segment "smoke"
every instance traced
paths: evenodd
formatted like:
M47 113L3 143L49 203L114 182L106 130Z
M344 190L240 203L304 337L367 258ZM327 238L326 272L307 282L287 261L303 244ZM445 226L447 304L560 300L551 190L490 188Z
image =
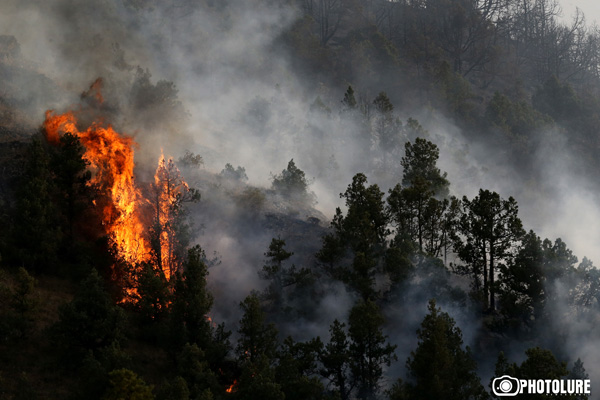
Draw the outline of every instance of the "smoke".
M140 145L135 157L142 180L148 180L161 149L176 158L188 150L203 156L204 168L187 172L186 178L203 193L201 203L187 207L196 230L193 240L219 260L210 270L209 285L215 297L214 320L227 322L232 330L239 319L239 302L253 290L264 290L267 283L258 276L270 239L280 235L295 254L288 262L301 266L312 265L323 233L336 207L344 207L339 197L355 173L368 172L369 183L377 183L384 192L402 180L398 153L386 172L381 170L381 152L365 140L363 126L339 115L338 108L346 85L323 82L298 74L292 58L281 46L282 36L301 16L298 10L286 2L206 1L165 4L152 1L96 1L55 0L47 2L7 0L0 7L0 34L15 36L21 46L21 57L15 64L27 72L7 93L18 93L33 126L40 126L46 108L61 110L84 103L79 96L97 77L103 77L105 102L98 112L121 131L134 135ZM511 165L512 155L499 153L494 138L474 140L450 120L430 110L396 111L402 119L417 118L440 149L440 168L447 171L453 194L472 198L481 187L498 191L503 198L516 197L526 229L534 229L541 237L563 238L576 254L600 261L599 201L594 186L578 173L580 166L570 151L563 131L539 132L531 164L535 170L520 170L521 166ZM387 333L398 348L399 362L388 372L391 377L403 376L404 361L416 344L416 331L425 314L428 298L439 297L422 271L410 283L401 303L386 305ZM319 335L326 340L328 327L335 317L344 321L355 298L340 283L320 282L321 295L311 303L318 315L279 322L282 332L303 339ZM316 208L290 206L269 189L272 175L280 173L292 157L311 181L310 190L316 194ZM585 323L569 319L566 296L557 297L556 312L567 327L567 346L575 357L581 356L588 367L600 364L596 341ZM467 299L460 303L448 296L437 303L461 326L465 343L474 348L480 340L481 321L470 310ZM244 167L250 181L232 183L217 177L227 162ZM467 290L465 283L455 277L449 285ZM489 363L481 368L488 377L492 368ZM519 348L511 355L516 362L523 349ZM315 226L306 221L309 217L320 219Z

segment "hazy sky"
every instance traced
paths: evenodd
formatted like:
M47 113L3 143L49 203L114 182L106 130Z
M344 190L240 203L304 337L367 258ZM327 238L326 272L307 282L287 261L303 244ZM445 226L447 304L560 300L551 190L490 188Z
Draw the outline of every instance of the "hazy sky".
M590 26L595 20L596 22L600 21L600 2L597 0L560 0L559 3L561 4L563 11L563 17L569 19L574 15L576 8L579 8L585 14L587 21Z

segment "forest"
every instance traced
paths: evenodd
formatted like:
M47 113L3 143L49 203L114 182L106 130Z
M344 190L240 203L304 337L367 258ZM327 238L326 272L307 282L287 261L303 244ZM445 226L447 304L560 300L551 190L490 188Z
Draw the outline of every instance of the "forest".
M592 399L600 378L600 271L593 262L598 253L600 146L600 29L580 12L564 16L557 0L183 0L177 3L154 0L54 0L47 2L7 0L0 5L0 327L0 399L203 399L327 400L498 399L492 382L503 375L530 380L591 380L591 392L562 395L568 399ZM517 398L546 399L552 394L525 394Z

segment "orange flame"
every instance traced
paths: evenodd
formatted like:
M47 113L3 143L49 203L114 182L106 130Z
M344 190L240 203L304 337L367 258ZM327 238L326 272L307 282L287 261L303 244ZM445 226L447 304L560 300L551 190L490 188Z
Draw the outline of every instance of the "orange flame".
M165 160L165 156L161 154L155 176L155 182L154 186L155 192L155 220L158 224L159 231L160 253L160 261L163 272L167 280L181 267L180 262L175 253L176 249L179 244L176 235L175 227L181 201L189 191L189 187L183 178L179 170L175 165L172 158Z
M106 128L95 122L84 131L80 131L76 125L77 119L72 112L55 115L50 109L43 124L48 142L55 144L59 142L62 135L69 133L78 137L81 143L85 148L84 158L89 162L93 174L91 184L97 186L102 192L109 195L110 201L102 208L102 222L105 230L111 241L115 245L118 256L127 262L135 266L149 259L149 246L144 236L144 226L140 219L139 207L144 201L134 182L134 149L135 143L132 138L119 134L109 124Z
M147 236L148 230L142 219L142 209L147 209L147 205L152 204L155 214L155 226L159 247L158 262L168 281L181 266L181 262L176 256L176 250L179 245L175 229L181 200L191 191L171 158L167 162L162 154L159 160L153 187L154 198L151 202L143 197L134 180L134 148L136 144L132 138L118 133L109 125L105 127L96 122L81 132L77 126L77 120L74 113L55 114L49 109L43 126L48 143L58 144L62 135L67 133L77 136L85 149L84 157L90 164L92 175L91 184L97 187L111 199L102 206L102 224L119 257L137 269L142 262L151 261L151 245ZM132 301L136 292L135 288L127 290L129 295L128 300ZM130 283L135 287L135 278L128 276ZM99 91L100 82L91 87Z
M233 384L228 387L230 388L226 389L227 394L228 393L232 393L235 392L236 387L238 383L237 380L234 380Z

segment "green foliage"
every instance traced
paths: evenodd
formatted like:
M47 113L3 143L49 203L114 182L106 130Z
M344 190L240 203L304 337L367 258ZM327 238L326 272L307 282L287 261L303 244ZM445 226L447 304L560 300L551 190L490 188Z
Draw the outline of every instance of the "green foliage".
M264 279L268 280L269 284L264 293L264 297L268 302L268 306L270 310L284 310L291 311L286 303L295 295L299 294L302 289L311 285L314 281L314 276L312 272L309 268L298 268L294 265L288 266L284 266L284 262L294 254L285 250L285 241L279 238L273 238L269 246L269 250L264 254L267 258L266 263L258 274Z
M388 156L393 155L401 142L401 132L402 124L399 119L394 117L393 111L394 109L393 105L385 92L380 92L373 102L375 109L375 115L373 116L374 132L378 140L379 146L383 154L383 168L388 169Z
M330 340L321 352L319 358L323 367L320 371L321 375L332 383L339 394L341 400L347 400L354 386L350 372L351 361L350 342L345 331L345 324L340 322L336 319L330 327Z
M320 96L317 96L317 97L311 105L309 109L311 112L316 113L320 113L324 115L329 115L331 114L331 110L322 100Z
M185 381L185 386L189 391L189 397L193 399L198 398L208 392L221 390L220 386L214 373L210 368L209 364L204 352L195 344L186 344L178 355L176 360L178 376L182 377ZM179 385L177 391L184 392L183 385Z
M187 150L186 150L183 156L178 159L178 164L186 168L194 168L198 169L204 165L204 160L200 154L195 154Z
M142 126L149 128L159 128L171 130L171 124L179 122L183 119L187 118L187 114L178 98L178 90L173 82L161 80L154 84L151 81L151 74L149 70L138 67L135 74L135 79L131 87L131 92L129 97L130 103L129 105L134 113L137 122Z
M262 311L259 298L256 294L252 294L246 297L244 301L240 303L240 307L244 314L240 322L238 332L240 336L236 350L239 360L250 364L269 362L275 357L277 346L277 336L278 332L273 324L266 324L265 319L265 313Z
M550 350L534 347L526 350L525 353L527 357L519 366L515 363L509 363L503 353L500 353L496 366L496 376L509 375L521 379L535 380L542 379L562 379L569 374L565 362L559 362ZM549 395L523 395L520 397L531 399L550 399L556 397L550 393Z
M502 313L507 317L509 325L522 324L531 325L532 321L539 319L542 315L546 297L545 280L542 269L544 258L541 240L532 230L523 237L521 246L515 258L506 265L500 266L499 290Z
M288 337L284 341L278 353L278 364L276 368L276 379L280 384L286 400L300 400L319 399L323 398L324 387L316 375L317 369L316 360L319 352L323 346L321 341L318 338L305 343L301 342L294 342L292 338Z
M57 206L54 201L54 195L57 189L50 168L50 158L39 139L33 139L29 147L25 168L21 183L16 194L15 222L12 235L13 243L11 247L15 251L14 258L31 270L39 271L55 267L58 260L58 246L62 239L62 234L58 221L59 216Z
M398 184L391 190L387 201L388 205L387 209L396 228L396 237L393 243L398 249L404 248L404 257L410 248L399 245L411 242L418 246L418 250L434 257L445 256L454 236L455 222L459 207L458 201L454 198L447 199L449 183L446 177L446 173L442 173L437 166L439 151L435 144L422 138L416 138L414 144L407 142L405 146L405 155L402 159L401 163L404 169L402 185ZM400 252L396 257L403 257Z
M463 273L471 275L473 282L473 289L477 298L480 293L485 309L495 310L495 295L497 287L495 280L497 270L512 258L512 249L525 233L522 227L522 223L518 216L518 207L516 201L511 197L507 200L501 198L498 193L480 189L479 194L472 201L463 196L463 210L458 226L460 233L465 237L465 243L460 240L455 240L455 250L462 261L467 264L461 268ZM481 287L481 278L484 282Z
M141 272L137 280L137 305L142 324L149 326L156 326L165 320L167 315L167 308L171 300L171 295L168 283L165 278L162 270L155 268L151 263L144 263L141 267Z
M433 73L434 78L441 96L445 102L441 105L451 113L456 115L468 121L472 118L473 108L473 103L471 102L474 97L470 83L462 76L452 71L450 65L445 60L436 67Z
M120 369L109 372L109 388L103 398L103 400L153 400L152 388L145 383L141 378L132 371L127 369Z
M380 191L379 186L375 184L367 186L367 177L363 174L359 173L354 176L352 182L340 197L344 198L348 210L345 217L341 216L338 220L334 220L336 232L341 239L355 252L362 252L366 254L370 254L383 245L387 232L387 219L383 199L384 192Z
M354 90L352 86L348 86L348 88L345 93L344 96L343 100L341 101L342 105L342 109L344 112L356 109L358 104L356 99Z
M323 246L317 255L320 261L329 264L331 273L348 284L365 299L374 298L376 294L374 287L374 278L378 264L378 258L383 256L385 250L388 219L384 206L383 193L376 184L367 187L367 179L364 174L360 173L353 177L353 181L340 197L345 198L348 211L345 217L338 207L331 223L334 232L324 237ZM354 260L350 265L337 265L348 250L352 251Z
M249 180L246 174L245 168L238 166L236 170L231 164L227 163L222 171L221 170L220 176L225 179L240 182Z
M383 335L382 330L385 320L378 306L371 300L357 302L350 312L348 333L352 341L349 346L349 350L351 357L350 368L353 379L356 383L359 398L368 399L375 398L381 380L383 376L383 365L390 366L391 362L397 359L394 353L396 346L387 343L387 337Z
M469 399L485 399L489 398L476 374L476 365L473 359L469 348L463 349L463 343L461 330L455 326L455 321L446 313L437 308L434 300L431 300L428 307L429 312L424 319L417 333L419 341L417 348L413 351L407 361L408 376L410 380L404 385L397 386L393 391L396 399L402 399L403 394L411 399L438 399L442 398L450 400Z
M263 273L267 279L276 276L281 270L283 262L291 257L294 253L285 251L285 241L279 238L273 238L269 246L269 250L264 254L268 259L268 264L263 266Z
M157 391L156 399L161 400L190 400L190 392L187 386L187 384L184 378L180 376L176 376L176 377L170 380L165 382Z
M404 169L402 181L402 185L408 187L423 185L425 190L435 196L443 198L448 196L448 191L449 183L447 179L447 173L442 173L437 166L437 162L439 158L439 149L435 144L425 139L420 138L416 138L414 144L408 141L405 145L405 155L402 159L401 164Z
M304 171L303 171L297 167L293 159L289 161L287 168L282 171L281 174L273 176L272 188L289 200L295 200L301 203L307 203L311 205L314 203L314 195L308 191L309 182L306 177Z
M62 306L59 313L60 319L53 327L53 331L56 342L64 352L64 356L69 362L69 367L75 367L89 352L94 357L99 356L103 349L116 345L124 339L125 315L122 309L114 304L113 300L109 297L104 288L103 283L95 269L82 283L71 302Z
M516 145L520 145L525 141L527 137L531 137L536 131L552 123L552 119L535 109L528 103L524 101L520 101L515 103L511 102L509 98L496 91L493 97L488 104L486 110L485 115L488 121L501 129L514 140Z
M274 400L283 400L287 398L282 390L281 384L276 381L275 374L275 370L271 367L268 358L262 354L255 358L252 362L245 365L242 372L237 388L236 397L241 400L253 400L257 399Z
M552 282L574 271L574 266L578 260L571 250L567 248L567 244L558 237L553 244L549 239L545 239L542 243L542 249L544 256L543 271L545 276Z
M580 100L572 88L569 84L561 83L556 76L552 76L538 89L532 98L533 106L538 110L543 113L553 117L556 121L564 121L581 116L582 106Z
M171 323L172 343L175 349L179 349L187 343L197 345L201 349L208 349L212 343L212 332L208 315L213 303L213 298L207 289L207 281L208 270L204 261L205 257L204 252L198 245L188 250L187 259L184 265L184 274L177 273L175 277L173 297L171 308Z

